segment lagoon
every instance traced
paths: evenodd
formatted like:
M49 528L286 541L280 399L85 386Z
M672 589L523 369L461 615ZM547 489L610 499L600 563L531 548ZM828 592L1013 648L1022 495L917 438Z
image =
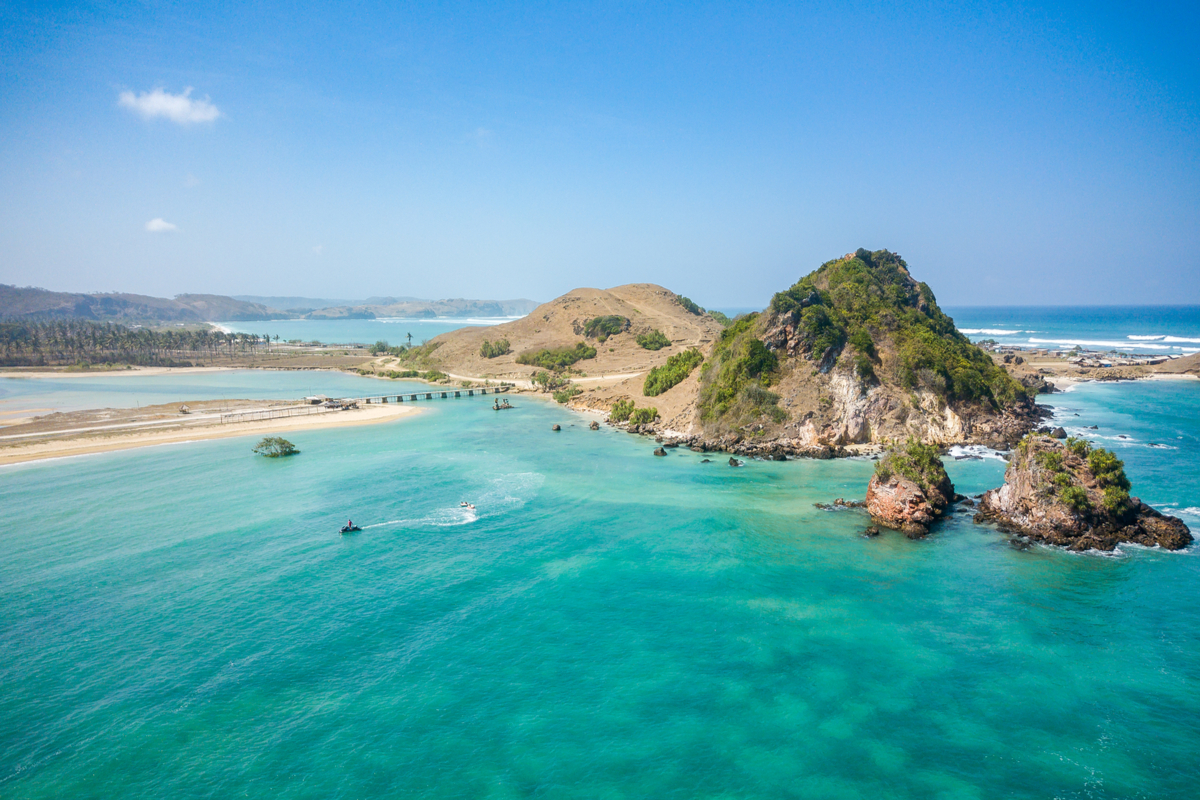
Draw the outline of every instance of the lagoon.
M256 459L243 438L162 447L0 468L0 499L8 524L0 554L0 791L5 797L256 796L914 798L1188 796L1200 776L1192 751L1200 735L1200 608L1188 600L1200 587L1199 553L1126 548L1112 557L1014 546L1005 535L957 513L923 542L888 533L866 540L859 511L821 512L812 503L862 495L872 467L864 460L755 462L737 470L687 451L652 457L653 442L606 428L589 432L585 418L529 397L499 415L482 399L437 406L399 423L305 433L293 460ZM1061 419L1119 448L1137 492L1200 525L1200 426L1195 382L1080 385L1048 399ZM1004 462L985 458L947 463L960 492L976 493L1001 482ZM367 529L354 537L336 533L348 515Z

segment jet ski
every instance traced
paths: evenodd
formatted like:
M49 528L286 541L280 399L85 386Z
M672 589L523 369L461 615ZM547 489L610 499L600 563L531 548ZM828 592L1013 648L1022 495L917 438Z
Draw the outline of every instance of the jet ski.
M477 508L472 504L465 501L460 503L460 507L473 511Z
M341 533L344 534L361 531L363 529L359 526L355 525L349 525L343 526L340 530Z

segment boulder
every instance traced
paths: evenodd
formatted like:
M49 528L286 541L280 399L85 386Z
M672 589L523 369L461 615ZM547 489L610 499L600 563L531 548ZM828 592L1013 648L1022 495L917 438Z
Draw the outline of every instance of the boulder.
M980 511L974 519L978 522L991 521L1036 541L1061 546L1076 552L1090 550L1111 551L1124 542L1181 550L1194 540L1183 521L1163 514L1127 493L1130 486L1121 462L1108 450L1092 450L1086 442L1071 440L1067 444L1045 436L1030 435L1016 449L1006 471L1004 485L985 493L979 504Z
M595 431L599 430L600 427L598 422L592 421L589 426L589 429Z
M728 462L729 466L733 467L737 467L742 466L742 462L737 459L731 456Z
M927 534L934 521L938 519L956 496L953 485L950 481L935 448L911 438L906 444L892 446L876 465L875 473L868 485L865 504L874 524L902 531L911 538L919 538Z
M556 423L557 424L553 424L551 430L554 431L558 431L562 430L560 425Z
M879 525L902 531L911 538L920 538L927 534L931 525L941 514L948 502L944 494L939 490L928 492L912 480L896 474L883 481L878 474L873 476L867 488L866 506L873 522Z
M653 451L653 455L656 456L662 457L667 455L666 450L660 446Z
M1067 434L1064 428L1060 427L1056 427L1050 432L1050 436L1055 439L1062 440L1067 438Z

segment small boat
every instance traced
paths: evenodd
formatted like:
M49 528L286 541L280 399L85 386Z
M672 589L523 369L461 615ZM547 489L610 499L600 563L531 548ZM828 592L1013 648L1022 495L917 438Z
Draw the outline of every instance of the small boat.
M460 503L460 507L465 508L469 510L474 511L476 507L472 504L465 501Z
M363 529L359 526L355 525L349 525L347 526L343 526L340 530L341 533L344 534L361 531Z

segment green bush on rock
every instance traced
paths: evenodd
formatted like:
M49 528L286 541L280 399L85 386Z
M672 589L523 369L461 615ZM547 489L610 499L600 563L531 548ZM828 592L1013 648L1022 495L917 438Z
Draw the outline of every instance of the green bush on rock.
M704 360L702 355L695 347L688 350L669 357L665 364L651 369L644 382L643 393L649 397L657 396L667 391L688 377L692 370Z
M253 449L253 453L271 458L279 458L294 455L300 452L293 443L280 437L264 437Z
M526 351L518 355L516 359L517 363L553 370L562 370L582 360L595 358L597 350L583 342L578 342L574 348L551 348L534 351Z
M909 438L904 444L891 447L875 466L875 473L883 483L888 481L893 474L906 478L914 483L927 493L937 487L945 485L949 480L936 446L925 444L915 438Z
M630 320L623 316L607 315L588 319L584 325L584 334L589 338L594 338L603 344L609 336L618 334L628 329L630 325Z
M639 346L647 350L656 351L671 344L671 340L660 331L656 329L649 333L636 335L636 341Z

